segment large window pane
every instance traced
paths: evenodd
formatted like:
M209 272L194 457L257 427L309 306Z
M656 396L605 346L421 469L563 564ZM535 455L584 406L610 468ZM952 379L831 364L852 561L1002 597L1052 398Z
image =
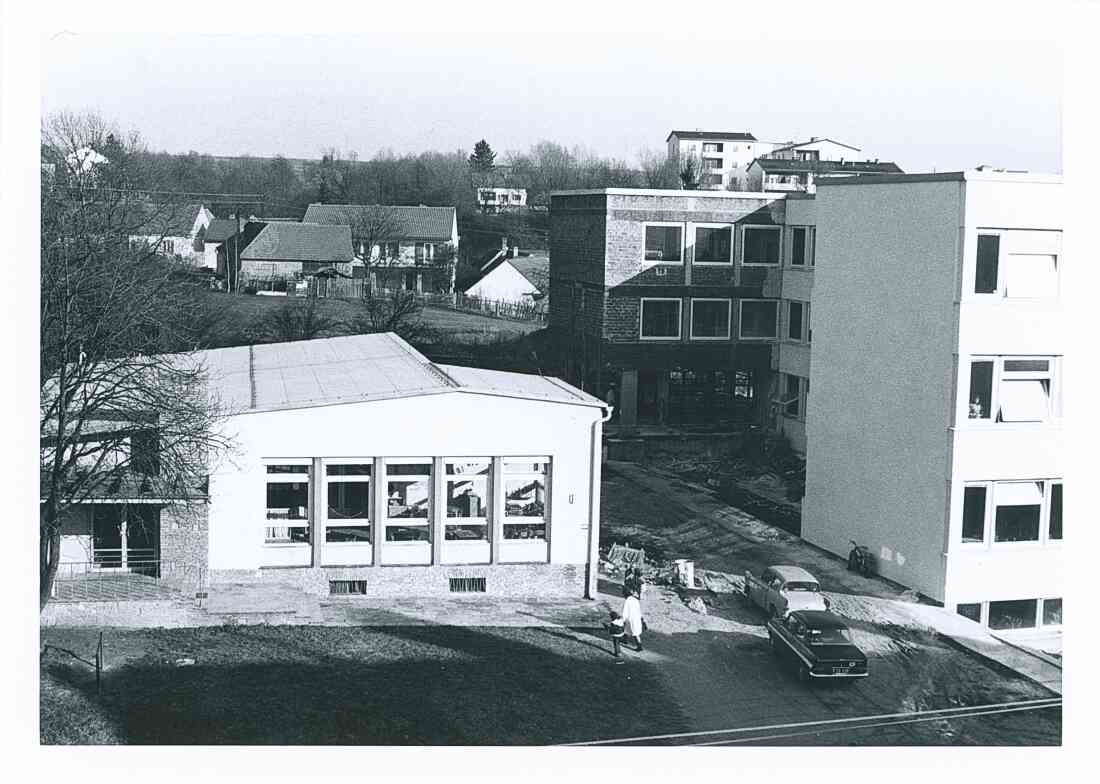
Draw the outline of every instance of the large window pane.
M645 231L645 260L651 261L682 262L682 226L646 226Z
M488 517L490 461L485 460L446 462L447 483L447 522L445 526L445 539L453 541L488 541Z
M803 333L803 303L796 301L789 301L789 308L788 331L788 338L792 340L801 341Z
M547 477L548 464L543 462L505 461L505 508L504 539L546 539Z
M1043 603L1043 625L1062 625L1062 598L1046 598Z
M797 418L799 414L800 402L800 377L795 375L785 374L785 381L784 400L787 401L784 407L784 412L787 416Z
M777 300L742 300L740 304L740 337L745 338L777 338Z
M805 265L806 246L806 239L807 233L805 228L794 228L792 232L791 264L795 266L801 266Z
M1040 533L1040 514L1042 498L1042 483L1032 482L999 483L995 490L996 510L994 536L994 542L1011 542L1038 541Z
M730 334L730 300L693 300L692 305L692 338L728 338Z
M1050 512L1049 517L1048 538L1052 540L1062 540L1062 498L1063 486L1061 482L1051 484Z
M356 482L330 482L328 486L328 516L329 520L350 519L369 519L370 481L358 481Z
M680 334L680 316L681 300L641 300L641 336L648 338L678 338Z
M985 524L987 491L986 487L965 487L964 492L964 501L962 527L962 542L967 543L982 543L985 539Z
M309 482L268 482L267 487L267 520L304 520L308 518Z
M999 422L1020 422L1043 421L1048 418L1050 409L1049 398L1050 385L1048 380L1040 379L1021 379L1017 380L1002 380L999 389Z
M1037 604L1037 599L1028 599L1026 600L996 601L989 603L989 628L996 630L1001 630L1023 628L1032 628L1036 626Z
M778 228L746 228L744 232L744 240L745 244L743 262L747 264L779 264L780 232Z
M993 374L994 362L986 360L971 362L970 385L968 415L970 419L987 419L991 418Z
M395 464L386 466L387 478L387 517L391 519L427 519L429 512L431 463Z
M997 289L998 278L999 236L995 235L978 235L975 288L975 293L995 293Z
M698 263L729 263L732 258L732 231L731 227L716 228L712 227L697 227L695 231L695 251L694 260Z
M980 623L981 619L981 603L964 603L956 605L956 613L973 621Z

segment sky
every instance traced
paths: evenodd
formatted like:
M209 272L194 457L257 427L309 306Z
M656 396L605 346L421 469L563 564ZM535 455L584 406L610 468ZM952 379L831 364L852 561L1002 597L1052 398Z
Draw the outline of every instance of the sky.
M866 157L894 161L907 171L956 170L981 165L1061 173L1061 56L1053 41L722 40L648 32L625 35L611 42L606 33L572 34L565 49L561 33L528 32L482 36L395 32L331 35L62 32L44 40L41 83L43 112L92 109L126 129L138 130L154 150L315 158L332 146L368 159L386 148L397 153L467 150L484 137L498 153L526 149L543 138L634 163L643 147L663 152L671 129L748 131L765 142L827 137L861 148Z

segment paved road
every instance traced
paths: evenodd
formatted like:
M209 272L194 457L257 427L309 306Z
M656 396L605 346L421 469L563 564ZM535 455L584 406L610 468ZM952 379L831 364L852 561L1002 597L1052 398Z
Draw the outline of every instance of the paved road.
M792 669L776 660L767 639L762 615L733 596L714 599L706 620L690 612L679 594L650 586L643 603L652 628L646 653L625 667L658 667L697 731L979 705L1051 697L1051 693L1031 681L995 669L924 630L872 623L853 623L853 638L870 657L871 677L848 686L801 684ZM686 485L679 490L645 487L613 469L604 474L601 543L631 541L670 556L693 558L709 568L738 574L746 568L758 569L775 559L775 551L798 546L784 535L773 544L738 534L712 517L713 499L701 499ZM774 740L785 744L1060 744L1061 709L808 736ZM895 586L848 575L841 565L835 587L893 598L901 591ZM821 564L811 565L828 589L834 567L821 555ZM603 600L616 606L616 586L605 582Z

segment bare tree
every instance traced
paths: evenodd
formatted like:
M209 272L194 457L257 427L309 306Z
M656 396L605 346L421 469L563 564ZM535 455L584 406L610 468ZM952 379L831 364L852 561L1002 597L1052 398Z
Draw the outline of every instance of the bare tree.
M660 152L649 149L644 149L639 152L638 156L645 187L656 189L678 189L681 184L678 171L677 161Z
M679 177L682 188L686 190L693 190L698 189L702 186L704 174L701 160L695 152L690 152L679 159Z
M412 292L395 289L383 294L378 294L363 300L363 311L353 318L349 325L352 332L359 334L368 333L393 332L410 342L421 342L434 336L430 328L421 318L423 307L420 299Z
M269 341L280 342L315 339L333 334L339 326L339 322L321 312L318 299L314 297L309 297L303 302L291 300L271 311L260 321L259 328L262 337Z
M221 413L206 384L205 370L193 354L170 353L195 348L203 310L199 290L178 265L155 256L144 242L132 247L130 237L163 220L171 220L174 207L152 204L147 194L133 188L130 168L140 156L137 136L120 142L120 136L97 116L56 115L42 129L43 156L60 165L42 196L40 306L40 608L48 602L59 563L61 526L69 510L87 500L146 496L181 501L203 495L207 461L231 442L218 431Z

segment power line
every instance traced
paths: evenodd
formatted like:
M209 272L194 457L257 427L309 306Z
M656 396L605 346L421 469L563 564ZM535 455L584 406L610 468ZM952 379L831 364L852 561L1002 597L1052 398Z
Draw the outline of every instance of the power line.
M599 746L671 740L681 740L774 730L803 729L838 725L852 725L858 722L868 722L894 719L925 720L954 718L952 714L958 714L965 719L967 712L996 712L995 709L1008 708L1019 710L1034 710L1062 706L1062 698L1056 697L972 706L851 717L813 721L722 729L670 734L576 742L562 745L569 746ZM809 730L806 734L813 734L814 730Z

